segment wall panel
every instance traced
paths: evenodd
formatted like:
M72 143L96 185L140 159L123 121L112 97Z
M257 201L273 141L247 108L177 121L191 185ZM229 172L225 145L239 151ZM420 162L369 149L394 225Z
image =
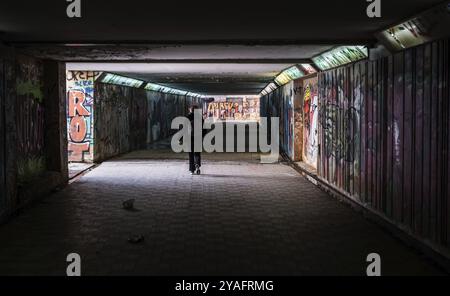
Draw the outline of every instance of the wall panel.
M364 61L324 72L319 74L320 137L319 174L323 180L343 190L351 197L362 202L398 224L402 225L421 237L435 243L448 245L449 229L449 159L448 155L449 141L449 89L448 40L443 40L412 48L388 57L373 61Z

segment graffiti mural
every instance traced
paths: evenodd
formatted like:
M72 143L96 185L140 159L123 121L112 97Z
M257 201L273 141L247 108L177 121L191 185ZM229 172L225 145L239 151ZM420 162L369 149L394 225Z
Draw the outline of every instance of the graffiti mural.
M279 117L280 127L279 125L280 135L279 139L282 150L292 159L294 158L294 143L295 139L294 130L295 123L294 114L294 103L295 105L294 95L295 91L294 86L294 81L292 81L260 98L261 102L261 113L266 117ZM268 127L270 130L270 120Z
M293 87L294 83L292 81L282 87L283 109L282 115L284 115L279 119L282 123L283 129L283 140L282 144L283 148L286 153L291 159L293 158L294 142L294 116Z
M294 149L293 161L302 161L303 149L303 95L303 79L298 79L294 81L294 86L293 90L294 94L294 136L294 146L293 151Z
M121 85L112 84L95 81L95 95L94 108L95 112L94 123L94 132L95 136L94 147L94 161L96 162L104 160L117 155L131 151L145 148L145 144L147 132L147 98L145 89Z
M313 78L303 80L303 123L302 160L306 163L316 168L317 166L318 144L318 118L319 114L318 109L318 84L317 76Z
M331 183L347 191L352 194L356 194L360 181L360 130L361 96L360 92L362 80L361 81L359 66L354 66L354 68L349 67L341 69L332 70L322 74L321 78L320 111L319 109L320 120L322 156L321 163L322 167L321 172L327 179Z
M206 104L205 117L207 117L224 120L247 120L258 121L260 116L260 105L259 98L249 98L245 97L239 98L232 98L229 97L225 98L215 98L211 101Z
M301 89L301 80L295 82L294 92L296 97L302 91L304 145L309 146L317 140L317 174L320 181L331 186L347 196L406 230L438 246L450 247L450 204L446 201L450 200L450 160L448 156L450 111L449 94L449 56L450 40L444 39L404 50L393 55L374 60L365 60L318 73L317 90L305 83ZM280 127L280 142L285 153L289 152L289 123L290 111L285 88L281 87L261 98L261 113L265 116L279 116L282 123ZM308 159L308 147L303 146L304 160ZM310 140L311 136L315 137L314 126L316 126L317 138Z
M68 143L69 161L80 162L89 162L93 161L94 134L94 128L93 124L94 116L94 81L100 76L101 72L83 71L67 71L67 95L68 125Z
M446 233L450 233L450 221L446 218L449 212L449 205L441 201L449 198L449 159L446 153L448 145L448 129L450 105L448 101L449 88L448 63L449 40L441 40L405 50L396 54L372 61L365 61L319 73L319 139L321 148L319 152L319 175L323 180L387 218L421 237L438 244L444 242Z

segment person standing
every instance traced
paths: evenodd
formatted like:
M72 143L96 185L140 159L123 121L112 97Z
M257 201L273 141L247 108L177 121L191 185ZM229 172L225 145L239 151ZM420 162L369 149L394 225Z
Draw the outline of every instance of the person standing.
M190 108L189 113L187 117L189 119L191 126L191 148L189 152L189 170L191 174L192 175L196 175L194 174L200 175L201 171L200 172L201 162L201 152L195 152L194 149L194 138L195 132L194 127L195 129L194 118L195 118L194 113L195 110L200 110L200 115L201 113L201 109L197 104L193 104ZM201 133L201 137L203 140L203 120L202 118Z

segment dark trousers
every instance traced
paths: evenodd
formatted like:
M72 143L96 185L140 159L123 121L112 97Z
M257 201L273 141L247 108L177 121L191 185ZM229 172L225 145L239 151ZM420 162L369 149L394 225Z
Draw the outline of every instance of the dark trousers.
M197 164L199 168L201 165L201 153L199 152L189 152L189 170L192 172L194 172Z

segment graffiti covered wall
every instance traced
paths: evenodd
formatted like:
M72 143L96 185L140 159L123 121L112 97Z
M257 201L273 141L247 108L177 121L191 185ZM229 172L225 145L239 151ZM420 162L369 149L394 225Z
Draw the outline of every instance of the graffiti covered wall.
M319 155L319 174L324 181L346 192L351 197L380 213L392 221L418 236L434 243L450 247L450 190L450 161L448 156L450 116L449 91L449 40L442 40L406 50L385 58L370 62L366 61L324 72L319 74L319 141L322 148Z
M242 120L259 121L260 113L260 105L259 98L243 97L228 97L224 98L215 98L211 101L207 102L205 108L204 112L206 117L230 121L235 120L239 121Z
M303 147L303 82L300 78L294 81L293 95L294 105L294 154L292 160L297 161L301 161L303 152L302 153Z
M67 121L68 127L68 145L69 161L80 162L92 162L94 158L94 81L100 76L101 72L83 71L67 71L67 109L68 117Z
M280 131L280 145L284 153L286 153L292 160L294 157L294 87L294 82L292 81L261 98L260 99L260 108L261 116L268 117L279 117ZM268 126L270 131L270 120Z
M319 118L318 99L318 80L316 76L312 78L304 79L302 82L303 86L302 115L303 122L302 126L303 130L302 134L303 138L302 143L302 160L306 163L315 168L317 168L318 142L318 122Z
M29 182L44 172L46 168L45 151L45 125L43 82L44 71L42 62L25 56L21 56L16 59L16 84L17 92L15 110L15 115L17 134L17 160L18 182L19 185Z
M169 137L175 132L171 128L172 119L178 116L182 116L187 114L188 106L194 102L199 103L198 99L189 97L145 90L145 89L95 82L95 93L94 108L95 112L94 123L95 138L94 149L94 161L98 162L120 154L139 149L145 149L147 145Z
M280 123L283 128L283 136L282 147L286 154L292 159L294 155L294 88L294 82L292 81L285 85L281 89L281 95L283 104L282 108L283 110L281 114Z
M11 215L34 199L45 196L56 187L64 184L67 180L67 169L66 162L59 155L67 155L65 151L66 143L65 137L66 131L65 98L65 73L63 65L55 61L43 60L17 53L13 48L0 46L0 193L0 223L11 217Z
M98 162L120 154L145 147L146 129L146 113L147 107L146 90L129 87L110 84L99 83L95 83L95 94L94 107L95 111L94 124L95 137L94 152L94 160Z
M147 91L147 102L148 106L147 115L147 144L153 143L159 140L165 139L172 135L174 131L171 128L171 123L174 118L178 116L182 116L186 115L189 106L194 103L199 103L194 99L189 97L171 94L167 94L153 91Z
M322 149L319 173L322 176L330 183L348 192L352 195L357 194L354 188L359 188L360 180L360 136L361 94L365 91L361 89L365 80L365 63L359 63L354 65L337 69L326 72L320 74L320 131L321 137L320 141Z

